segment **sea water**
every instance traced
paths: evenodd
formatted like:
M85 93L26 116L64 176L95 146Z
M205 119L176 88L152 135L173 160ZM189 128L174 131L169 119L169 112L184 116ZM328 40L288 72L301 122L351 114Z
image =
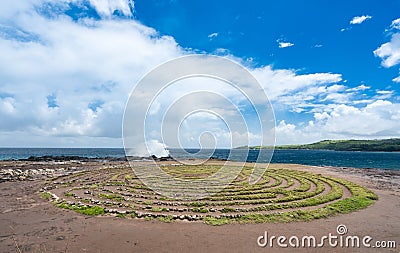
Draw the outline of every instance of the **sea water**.
M400 152L365 152L343 151L315 150L274 150L271 163L289 163L309 165L322 166L350 167L359 168L375 168L400 170ZM0 148L0 160L12 160L25 159L33 156L37 157L42 156L76 156L92 158L104 158L108 157L119 158L124 157L125 153L123 148ZM256 162L258 157L258 162L268 162L272 156L268 152L264 153L257 150L250 150L247 156L240 155L240 152L247 152L244 150L239 150L217 149L212 152L212 157L219 159L243 160L243 156L249 162ZM170 149L171 155L180 158L188 158L198 151L194 149L188 149L189 153L178 150ZM203 158L201 151L196 157Z

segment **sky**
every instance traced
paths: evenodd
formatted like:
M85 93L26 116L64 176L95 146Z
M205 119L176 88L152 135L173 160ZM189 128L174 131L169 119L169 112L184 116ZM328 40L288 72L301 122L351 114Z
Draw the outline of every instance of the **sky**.
M400 0L372 1L236 1L130 0L23 0L0 3L0 147L122 147L122 121L126 103L135 84L154 67L174 58L195 53L226 57L245 66L257 79L268 96L274 110L276 126L275 135L277 144L309 143L326 139L370 139L400 137ZM198 117L187 120L189 125L182 129L183 146L190 147L198 145L197 138L207 126L214 131L220 147L227 147L228 131L215 117ZM250 144L259 137L257 132L249 132ZM196 87L208 86L199 82L193 82Z

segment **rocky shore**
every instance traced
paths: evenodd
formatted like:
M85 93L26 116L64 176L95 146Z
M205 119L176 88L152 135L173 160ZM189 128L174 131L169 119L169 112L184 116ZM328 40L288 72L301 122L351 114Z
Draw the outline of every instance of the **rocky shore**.
M150 160L159 161L173 161L173 157L164 157L160 158L154 157L115 157L95 158L76 156L39 156L41 157L32 156L25 159L0 161L0 182L11 181L16 181L33 180L51 178L66 175L99 167L109 165L113 166L122 164L127 165L127 160L140 161L146 161Z
M0 182L13 181L23 181L27 180L29 181L40 180L67 175L96 168L100 168L106 166L112 166L124 164L126 165L126 162L122 160L114 160L96 159L76 157L38 157L15 161L0 161Z
M0 182L11 181L21 181L28 180L33 181L33 180L50 178L65 175L71 174L76 172L85 170L84 166L77 166L78 164L70 162L36 162L32 163L14 162L7 161L9 162L1 162L0 175Z

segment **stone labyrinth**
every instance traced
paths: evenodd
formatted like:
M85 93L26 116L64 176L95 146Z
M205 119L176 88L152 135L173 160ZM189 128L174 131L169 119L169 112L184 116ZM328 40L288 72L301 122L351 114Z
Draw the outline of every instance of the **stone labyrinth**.
M294 170L269 168L259 182L253 185L248 184L248 177L252 171L252 167L244 167L240 175L224 190L213 196L197 200L180 200L168 198L157 194L143 184L134 174L131 168L127 166L119 166L111 168L96 169L63 176L47 181L41 191L42 197L51 200L55 206L66 209L70 209L86 215L110 215L122 218L141 219L151 220L155 219L166 222L181 220L193 222L199 221L213 225L218 225L230 223L271 222L283 222L309 220L328 217L335 214L351 212L371 205L378 198L373 192L352 182L336 178ZM162 166L164 171L178 178L187 178L196 179L203 178L219 169L218 165L200 165L192 166L171 164Z

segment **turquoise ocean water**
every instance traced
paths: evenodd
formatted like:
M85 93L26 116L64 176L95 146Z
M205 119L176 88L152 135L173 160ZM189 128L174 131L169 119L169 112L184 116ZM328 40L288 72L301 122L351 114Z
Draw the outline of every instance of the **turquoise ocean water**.
M271 163L292 163L309 165L324 166L350 167L359 168L375 168L400 170L400 152L363 152L341 151L315 150L275 150L272 159ZM100 158L111 157L118 158L126 156L123 148L119 148L0 148L0 160L21 159L25 159L31 156L76 156L94 158ZM235 150L229 159L230 149L218 149L213 152L213 158L236 160L243 160L243 156L237 154L245 151ZM250 162L256 161L259 150L250 150L246 160ZM186 158L189 154L176 150L171 150L171 155L177 157ZM260 155L258 162L265 162L269 160L268 155ZM187 150L192 153L198 150Z

